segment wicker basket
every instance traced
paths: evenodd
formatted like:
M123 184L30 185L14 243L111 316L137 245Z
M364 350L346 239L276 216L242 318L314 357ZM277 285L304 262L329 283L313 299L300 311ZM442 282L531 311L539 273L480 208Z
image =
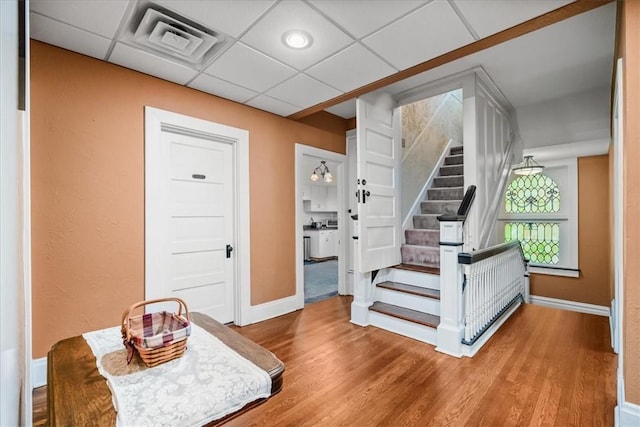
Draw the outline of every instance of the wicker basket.
M180 357L184 354L188 337L191 331L187 306L184 301L178 298L161 298L163 299L148 300L132 304L122 315L122 332L123 342L128 350L128 363L132 360L133 354L137 351L141 359L149 368ZM129 316L133 310L144 305L174 301L179 304L178 313L171 313L165 311L134 316Z

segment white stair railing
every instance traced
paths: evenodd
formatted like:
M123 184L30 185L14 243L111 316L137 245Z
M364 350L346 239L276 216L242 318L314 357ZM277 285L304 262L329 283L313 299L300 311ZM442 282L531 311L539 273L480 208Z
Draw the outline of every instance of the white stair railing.
M471 345L506 311L517 301L528 302L527 270L519 241L514 241L470 253L461 253L458 257L459 262L464 265L464 273L465 279L462 292L463 304L464 344Z

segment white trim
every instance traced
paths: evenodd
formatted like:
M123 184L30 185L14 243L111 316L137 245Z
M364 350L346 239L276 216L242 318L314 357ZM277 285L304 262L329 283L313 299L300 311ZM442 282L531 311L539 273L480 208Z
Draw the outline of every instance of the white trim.
M530 302L537 305L583 313L609 317L610 313L609 307L573 301L559 299L541 296L531 295L530 298Z
M550 268L538 267L530 264L529 268L529 272L535 274L536 274L567 277L578 278L580 274L579 270L566 269L560 268Z
M47 384L47 357L37 359L33 359L31 363L32 381L32 388L34 389L43 386Z
M147 165L158 164L157 160L160 155L160 144L151 143L160 141L160 134L164 128L227 141L234 146L234 164L235 202L234 210L235 216L235 241L234 254L236 258L235 285L236 290L235 301L235 323L241 326L249 323L251 286L250 269L250 206L249 183L249 131L150 107L145 105L145 187L156 178L158 172ZM157 255L149 257L148 252L162 250L162 246L155 241L147 229L157 218L149 214L154 211L145 195L145 295L150 294L147 284L156 281L154 274L162 274L160 267L150 263L150 259L157 259Z
M295 147L295 252L296 278L296 292L295 297L297 302L296 309L302 309L304 305L304 294L303 225L303 217L302 180L308 179L308 171L304 170L303 160L305 156L315 157L319 160L326 160L337 164L337 187L338 209L337 216L339 225L337 230L340 243L338 253L338 292L342 295L347 294L346 283L346 256L347 228L347 221L352 220L345 213L347 179L347 169L346 165L347 159L345 155L301 144L296 142Z
M403 221L402 226L403 231L404 231L412 227L411 221L414 215L418 214L420 211L421 202L426 200L427 191L431 186L435 177L436 177L439 172L440 167L443 165L445 157L449 155L450 148L452 148L453 139L449 139L434 168L421 189L409 210Z
M527 148L523 150L523 155L533 155L536 161L556 160L565 158L594 156L599 155L603 155L608 153L611 141L608 137L602 139L588 140L577 142L553 145L531 148Z
M302 308L298 306L297 295L292 296L276 300L250 307L250 312L248 318L250 319L250 323L256 323L276 317L287 314Z
M635 427L640 426L640 405L634 404L626 401L615 407L615 427Z
M506 312L501 315L499 319L486 330L478 339L474 344L470 345L462 345L462 356L469 357L474 357L477 353L489 340L507 320L523 303L519 302L512 305Z

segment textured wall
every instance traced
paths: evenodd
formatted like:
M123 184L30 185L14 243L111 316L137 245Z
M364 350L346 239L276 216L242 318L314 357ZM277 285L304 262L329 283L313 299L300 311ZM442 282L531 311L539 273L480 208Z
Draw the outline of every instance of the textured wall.
M433 170L449 139L462 143L462 89L448 93L443 94L410 104L402 107L402 136L404 141L402 171L402 218L406 217L412 205L429 176Z
M571 278L536 274L532 274L530 279L532 295L542 296L605 306L610 306L611 296L611 284L609 248L611 241L612 229L608 228L609 220L609 155L578 158L578 205L579 217L578 232L579 246L578 250L580 274L580 278Z
M37 42L32 42L31 61L31 123L33 274L33 357L43 357L53 343L65 337L118 324L123 310L132 303L143 298L144 290L144 105L150 106L249 130L251 231L251 303L255 305L295 295L295 243L294 144L298 142L340 153L345 153L344 126L332 126L331 131L322 130L120 67Z

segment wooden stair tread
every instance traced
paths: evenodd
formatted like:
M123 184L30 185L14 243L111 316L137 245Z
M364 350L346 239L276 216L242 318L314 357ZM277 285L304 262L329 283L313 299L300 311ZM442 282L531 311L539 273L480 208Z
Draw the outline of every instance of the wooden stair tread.
M400 264L392 267L392 268L424 273L432 274L436 275L440 275L440 270L439 268L423 266L418 265L406 264Z
M386 303L376 301L373 305L369 307L369 310L377 312L404 320L430 327L437 328L440 320L439 316L434 315Z
M402 292L410 294L434 299L440 299L440 293L438 290L411 285L398 282L386 281L387 282L378 283L377 286L381 288Z

